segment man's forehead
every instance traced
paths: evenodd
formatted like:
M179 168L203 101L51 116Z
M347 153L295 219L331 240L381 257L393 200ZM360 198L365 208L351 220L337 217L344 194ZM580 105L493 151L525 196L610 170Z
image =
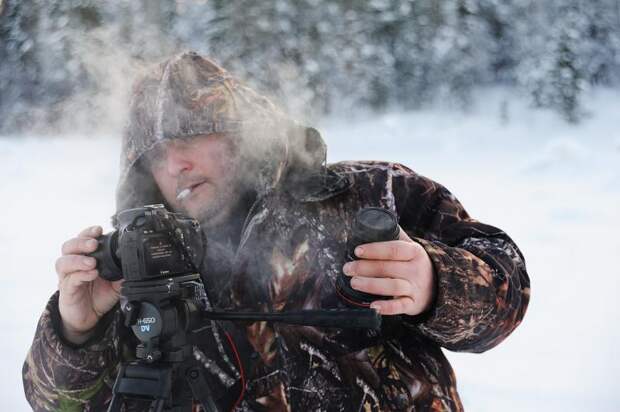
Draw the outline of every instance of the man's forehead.
M230 134L226 133L209 133L205 134L185 135L168 137L156 140L145 152L146 157L151 157L160 154L167 148L180 147L212 141L225 139L230 142Z
M221 132L216 132L212 133L206 133L187 135L174 136L172 137L162 139L161 142L166 144L185 143L195 141L214 140L225 139L229 139L233 136L229 133Z

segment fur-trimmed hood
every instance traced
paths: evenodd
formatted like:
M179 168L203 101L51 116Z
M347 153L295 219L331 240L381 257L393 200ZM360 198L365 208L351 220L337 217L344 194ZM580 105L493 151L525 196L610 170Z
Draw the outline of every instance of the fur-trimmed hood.
M326 147L318 131L300 125L285 115L267 98L257 93L212 61L193 52L185 52L168 59L142 75L135 84L131 98L129 118L124 132L121 156L121 172L117 190L117 211L154 203L165 203L150 173L141 161L144 154L162 141L213 133L225 133L234 139L247 169L251 171L252 181L249 186L260 195L279 185L288 186L298 197L313 200L323 198L348 185L342 179L328 172L325 167ZM309 179L316 183L307 185L304 193L298 190L300 181Z

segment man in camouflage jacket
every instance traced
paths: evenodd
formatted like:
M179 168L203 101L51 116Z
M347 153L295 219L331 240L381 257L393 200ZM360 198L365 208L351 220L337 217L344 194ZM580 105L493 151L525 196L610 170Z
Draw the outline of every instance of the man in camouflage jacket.
M217 206L231 212L215 224L207 218L202 221L208 241L207 256L201 272L211 304L214 308L265 311L347 308L334 285L345 264L345 247L355 213L363 207L376 206L396 212L402 231L401 240L419 248L432 264L432 299L421 313L403 311L396 315L384 315L385 325L379 333L347 329L322 328L261 322L232 324L207 322L193 351L204 372L220 410L255 411L462 411L454 374L441 348L457 351L483 352L502 342L522 320L529 300L529 282L524 260L516 245L503 231L472 219L453 195L441 185L399 164L370 161L354 161L325 165L326 148L317 130L299 126L276 109L270 101L259 95L213 63L191 52L171 58L141 78L134 89L129 122L124 136L121 175L117 195L117 210L162 202L170 209L178 208L154 177L152 166L163 144L179 144L197 136L224 135L242 163L222 170L233 190L227 195L228 204ZM96 328L80 344L67 338L59 308L59 292L54 293L41 318L22 372L26 396L35 411L105 410L120 361L128 357L118 303L98 319ZM126 410L145 410L143 404L128 402ZM382 313L399 313L392 311L378 305Z

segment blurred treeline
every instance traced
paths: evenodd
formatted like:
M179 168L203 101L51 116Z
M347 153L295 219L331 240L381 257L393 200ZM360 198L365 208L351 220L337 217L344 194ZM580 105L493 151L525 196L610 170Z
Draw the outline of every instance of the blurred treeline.
M125 0L100 2L93 0L0 0L0 131L24 129L36 122L55 122L59 107L81 95L79 107L100 110L88 97L106 92L110 99L116 98L111 85L127 78L128 68L138 62L154 62L180 50L192 49L212 56L228 69L279 100L293 112L318 115L362 109L416 109L440 102L467 108L474 87L504 85L529 95L536 106L554 108L569 121L576 123L587 109L582 106L582 95L589 86L617 87L620 82L620 0L289 0L176 0Z

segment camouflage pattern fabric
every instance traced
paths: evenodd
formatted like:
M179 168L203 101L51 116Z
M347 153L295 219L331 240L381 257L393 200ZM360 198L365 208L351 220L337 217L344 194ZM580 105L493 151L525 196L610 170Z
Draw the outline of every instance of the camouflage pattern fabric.
M252 411L463 411L453 370L441 350L483 352L499 344L519 325L527 308L530 290L524 259L516 245L502 230L474 220L446 188L404 166L385 162L346 162L324 165L325 147L317 131L300 126L282 116L272 104L236 80L218 66L191 52L172 58L140 81L134 92L131 120L125 138L117 202L119 209L163 201L149 175L140 164L141 156L163 138L180 138L189 134L207 134L218 125L229 124L228 134L240 144L258 134L247 133L258 124L270 124L271 144L252 164L260 170L236 249L220 267L209 264L202 274L206 285L218 285L207 289L214 307L231 309L273 311L346 308L336 291L335 282L345 261L345 246L354 214L362 207L375 206L395 211L402 228L429 253L436 275L436 300L429 311L418 316L386 316L380 332L307 327L262 322L230 324L210 322L202 328L193 352L215 394L221 410ZM105 410L110 399L112 384L120 361L129 358L118 311L113 311L102 321L95 336L78 348L62 340L59 327L58 300L55 293L44 312L24 366L24 385L27 399L35 411ZM156 113L171 101L170 95L186 109L165 109L169 117ZM231 337L241 355L240 365L226 335ZM125 410L146 410L145 405L127 404Z
M85 345L79 348L69 344L59 337L58 293L55 293L50 300L39 322L33 343L23 368L23 375L26 397L35 411L65 411L100 410L96 405L103 405L108 399L110 395L109 389L114 379L117 363L116 349L117 343L114 323L107 326L102 322L96 335L97 339L92 339Z
M345 245L354 213L363 207L375 206L390 209L398 214L401 225L413 239L421 244L430 256L438 278L436 302L428 313L416 317L402 316L385 318L387 324L379 335L349 331L258 323L248 327L248 337L254 348L261 356L253 379L248 382L250 397L275 410L376 411L462 411L453 372L440 347L458 351L482 352L496 346L521 322L529 299L529 281L522 256L512 240L501 230L470 218L459 202L442 186L401 165L381 162L344 162L332 165L331 170L352 180L352 186L345 192L320 202L302 202L286 192L275 192L260 201L260 208L249 220L239 252L235 270L233 292L238 306L262 310L286 310L346 307L336 292L335 283L345 259Z

